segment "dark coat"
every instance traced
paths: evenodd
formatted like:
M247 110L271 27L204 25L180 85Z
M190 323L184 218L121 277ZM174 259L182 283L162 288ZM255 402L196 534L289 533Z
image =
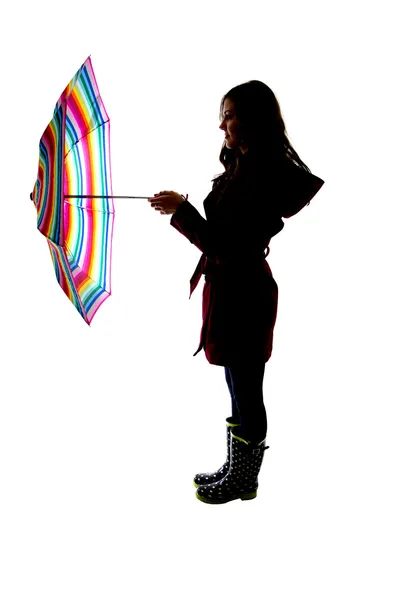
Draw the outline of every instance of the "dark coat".
M190 298L203 273L205 277L202 307L202 325L199 346L194 356L203 348L208 362L215 365L228 366L245 361L268 361L272 353L273 331L277 314L278 288L265 257L269 254L269 242L284 226L282 217L288 218L303 208L324 184L323 180L291 164L273 169L273 173L261 176L249 165L244 162L240 177L227 184L224 178L215 185L203 203L207 219L203 218L194 206L187 200L180 204L169 222L174 227L201 251L202 255L190 281Z

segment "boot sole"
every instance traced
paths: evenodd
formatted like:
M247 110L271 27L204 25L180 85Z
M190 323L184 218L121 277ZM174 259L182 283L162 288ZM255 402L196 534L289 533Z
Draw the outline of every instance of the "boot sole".
M211 499L205 498L201 496L196 492L196 495L197 499L205 503L214 504L220 504L239 499L244 500L250 500L256 498L257 494L257 491L255 491L250 493L237 496L227 499Z

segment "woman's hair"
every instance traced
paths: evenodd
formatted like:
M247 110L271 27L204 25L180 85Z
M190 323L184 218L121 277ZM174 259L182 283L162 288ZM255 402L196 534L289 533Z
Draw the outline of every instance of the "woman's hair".
M239 172L243 157L245 156L247 162L251 161L256 167L264 169L270 165L289 161L307 172L311 172L307 165L302 161L292 146L287 135L279 104L272 90L263 82L256 80L251 80L233 88L223 96L220 106L220 121L223 116L223 108L225 99L229 99L233 102L239 125L238 131L239 139L248 147L248 151L243 155L239 147L232 149L227 148L224 141L218 158L225 168L225 172L213 178L214 185L221 179L228 181L236 177Z

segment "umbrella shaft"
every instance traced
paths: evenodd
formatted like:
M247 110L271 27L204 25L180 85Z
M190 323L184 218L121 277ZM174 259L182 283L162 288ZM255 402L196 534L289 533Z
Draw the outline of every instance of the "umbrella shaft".
M142 199L147 199L151 197L137 196L120 196L100 195L66 195L63 197L68 198L114 198L121 199L125 198L130 199L137 199L135 198Z

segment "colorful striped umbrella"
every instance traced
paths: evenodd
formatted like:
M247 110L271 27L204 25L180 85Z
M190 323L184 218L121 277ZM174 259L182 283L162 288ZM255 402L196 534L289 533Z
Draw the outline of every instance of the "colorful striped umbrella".
M98 89L90 57L89 56L62 93L56 105L53 117L40 139L38 175L31 198L36 206L38 228L47 239L57 279L61 287L84 319L89 325L100 305L111 295L111 256L114 214L110 160L110 122Z

